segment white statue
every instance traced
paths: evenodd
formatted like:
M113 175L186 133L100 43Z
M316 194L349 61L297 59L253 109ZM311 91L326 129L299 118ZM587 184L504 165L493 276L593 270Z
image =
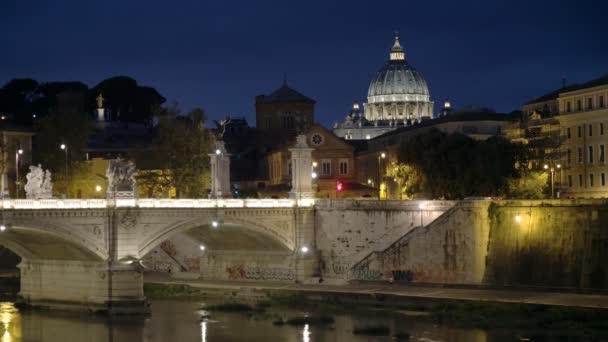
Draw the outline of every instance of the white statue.
M135 195L136 189L136 169L133 162L124 160L120 158L111 161L106 172L106 176L108 180L108 185L107 190L108 196L130 197Z
M30 199L51 198L52 196L52 192L51 173L47 169L46 174L40 164L38 166L32 165L30 167L30 172L26 176L27 182L24 187L26 194L26 198Z
M47 169L44 176L44 180L42 184L41 194L41 198L52 198L52 188L53 190L52 181L52 176L51 172Z

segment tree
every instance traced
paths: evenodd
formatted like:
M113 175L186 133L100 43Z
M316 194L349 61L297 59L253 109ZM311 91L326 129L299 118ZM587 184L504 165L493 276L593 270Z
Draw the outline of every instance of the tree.
M509 179L522 177L521 170L515 165L527 165L527 150L521 145L512 143L502 137L493 137L484 141L478 141L459 133L447 134L433 129L425 133L415 136L411 140L404 142L400 148L399 161L414 168L420 172L420 191L428 194L433 198L459 199L469 196L494 196L506 193Z
M183 116L176 102L170 106L161 108L157 112L158 124L156 128L156 137L149 151L141 153L135 157L137 163L140 168L150 170L168 170L168 176L163 172L150 172L144 177L140 178L143 186L149 189L166 190L168 185L176 189L176 197L184 197L199 198L207 195L210 184L210 162L209 155L212 151L214 143L214 138L210 130L206 129L204 125L207 119L205 112L200 107Z
M84 152L92 127L91 119L87 114L69 110L65 111L51 110L50 115L38 121L35 126L36 135L34 140L33 159L35 164L40 163L46 169L50 169L53 174L54 192L67 194L71 192L68 190L78 188L77 182L84 181L78 175L87 174L84 159ZM67 164L68 176L66 180L66 151L59 148L64 143L67 147Z
M401 200L409 199L413 198L414 194L419 193L421 189L421 174L417 169L410 165L392 162L386 171L387 177L394 179L397 186L397 192L396 197Z
M152 118L154 110L166 101L154 88L142 86L138 85L136 80L126 76L116 76L104 80L90 90L88 98L88 106L91 110L96 108L95 99L101 93L105 100L104 106L109 110L110 120L120 121L126 124L133 123L143 123L148 127L152 127Z
M539 199L545 197L545 191L548 185L548 174L545 172L531 172L526 174L525 174L518 178L511 178L508 183L508 189L507 193L510 198L525 199Z
M38 82L32 79L25 78L23 79L14 79L10 81L1 88L0 89L0 113L4 115L13 115L16 122L23 123L31 123L32 114L31 112L30 101L38 86Z

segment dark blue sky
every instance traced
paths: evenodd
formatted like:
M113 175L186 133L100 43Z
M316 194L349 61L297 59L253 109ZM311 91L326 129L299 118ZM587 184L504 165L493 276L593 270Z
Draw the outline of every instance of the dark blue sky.
M80 80L92 86L104 78L119 75L132 76L141 84L156 87L168 100L177 100L185 111L198 106L205 108L214 120L228 115L246 117L254 125L254 96L267 94L279 87L286 72L290 86L317 100L316 119L325 126L343 118L355 100L364 102L371 77L387 60L395 29L399 31L407 60L425 76L437 109L446 97L457 107L468 105L488 106L504 112L519 108L524 102L559 86L564 75L568 83L582 82L608 72L608 48L606 18L608 7L605 1L558 1L554 0L524 1L358 1L202 1L58 1L2 0L0 4L0 84L16 77L31 77L41 81Z

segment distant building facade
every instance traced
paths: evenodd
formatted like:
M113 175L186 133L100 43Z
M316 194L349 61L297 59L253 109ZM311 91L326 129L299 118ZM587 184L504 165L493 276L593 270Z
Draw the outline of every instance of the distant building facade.
M282 139L294 137L298 131L304 131L314 123L314 116L315 100L304 95L289 87L285 80L281 87L269 95L260 95L255 97L256 123L256 129L261 132Z
M560 170L555 177L562 180L562 191L564 197L608 197L608 165L606 161L608 144L608 75L602 77L565 92L560 93L558 98L559 112L559 119L563 141L561 147Z

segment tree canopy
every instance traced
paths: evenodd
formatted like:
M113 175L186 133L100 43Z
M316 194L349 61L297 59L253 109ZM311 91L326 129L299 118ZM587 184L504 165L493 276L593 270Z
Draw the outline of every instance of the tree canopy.
M493 196L506 194L508 190L509 180L523 176L525 172L516 165L527 165L527 151L523 145L514 144L501 137L493 137L483 141L478 141L458 133L448 134L432 129L426 133L416 136L400 146L399 157L399 162L413 168L420 173L420 191L432 198L458 199L470 196Z
M150 170L168 170L164 172L148 173L149 177L145 176L140 178L143 187L150 189L152 195L157 191L161 192L168 187L176 188L176 197L182 197L199 198L207 195L210 184L210 163L209 154L212 152L215 140L211 131L204 127L207 117L203 109L197 108L183 116L176 102L169 106L160 108L156 113L158 121L156 128L156 136L149 150L135 156L138 167Z
M88 105L92 109L96 108L95 99L101 93L105 100L104 107L110 112L110 120L120 121L126 123L142 123L148 126L152 125L153 111L167 100L159 94L157 90L151 87L139 86L136 80L126 76L118 76L105 79L91 89L88 98Z

